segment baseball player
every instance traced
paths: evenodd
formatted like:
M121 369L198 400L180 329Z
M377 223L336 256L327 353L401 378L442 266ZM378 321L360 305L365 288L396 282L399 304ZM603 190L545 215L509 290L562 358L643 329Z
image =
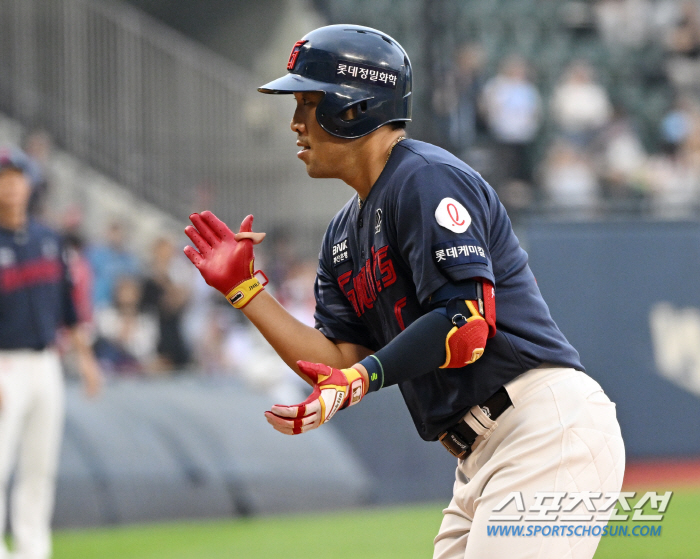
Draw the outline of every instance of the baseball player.
M12 501L11 521L14 543L13 559L49 559L51 552L50 524L53 507L55 478L63 425L64 388L59 358L54 346L57 329L62 323L70 328L81 374L84 378L87 393L94 396L99 390L101 377L95 360L78 324L61 240L56 233L28 217L27 210L32 190L27 172L29 161L21 151L0 150L0 527L5 528L6 490L12 469L17 464ZM0 559L9 557L0 529Z
M292 47L286 75L259 88L262 93L293 94L297 104L290 124L301 149L297 155L312 178L340 178L357 192L331 221L322 244L315 286L316 328L306 327L294 319L266 291L255 273L253 248L265 235L252 232L252 215L245 218L237 234L208 211L191 215L186 232L196 248L185 247L186 254L211 286L216 288L256 326L282 358L314 389L301 405L275 405L265 414L269 423L281 433L300 434L320 426L341 409L359 403L366 394L397 383L420 436L427 441L439 441L458 458L454 494L434 543L434 558L493 557L592 557L599 539L590 535L528 538L487 537L487 525L496 508L502 514L552 507L537 492L556 492L574 495L620 491L624 467L624 449L613 405L596 382L586 375L578 354L554 324L503 207L493 189L468 165L440 148L405 137L405 126L411 116L411 66L407 54L395 40L378 30L350 25L334 25L312 31Z

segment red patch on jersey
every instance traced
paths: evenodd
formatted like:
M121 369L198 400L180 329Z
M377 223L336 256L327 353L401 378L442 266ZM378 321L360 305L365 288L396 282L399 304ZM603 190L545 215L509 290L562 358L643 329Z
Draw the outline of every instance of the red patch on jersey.
M4 293L9 293L17 290L42 284L54 283L60 279L62 271L59 260L48 260L43 258L23 263L17 266L6 268L0 272L0 291Z
M305 40L301 40L296 42L290 54L287 66L287 71L292 71L295 65L301 46L307 42L309 42Z

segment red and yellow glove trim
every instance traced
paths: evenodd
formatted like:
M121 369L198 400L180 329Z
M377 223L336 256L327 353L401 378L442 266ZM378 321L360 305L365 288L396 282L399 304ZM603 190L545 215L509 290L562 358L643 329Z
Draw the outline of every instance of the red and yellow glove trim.
M367 391L361 373L354 368L342 369L340 370L329 368L331 375L318 375L318 381L321 394L319 401L321 405L321 424L330 420L337 411L353 405L359 402ZM345 379L340 378L335 380L345 380L346 382L337 383L332 383L333 373L338 371L344 375ZM324 383L330 379L330 383L324 384Z
M265 414L268 421L275 429L285 434L299 434L318 427L331 419L337 411L358 403L366 393L368 387L364 377L356 368L336 369L324 364L298 361L299 374L313 386L312 394L303 402L295 406L275 405Z
M257 278L253 277L240 283L231 290L226 296L226 298L232 306L238 309L242 309L244 307L258 294L264 289L263 284Z

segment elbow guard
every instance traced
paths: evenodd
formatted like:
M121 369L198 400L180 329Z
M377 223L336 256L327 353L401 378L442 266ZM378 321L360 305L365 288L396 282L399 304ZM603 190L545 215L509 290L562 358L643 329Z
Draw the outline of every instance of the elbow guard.
M466 300L458 298L450 299L446 306L447 317L453 322L453 327L447 335L445 343L446 347L446 362L439 368L458 368L463 367L474 362L483 355L487 339L493 337L496 333L495 292L494 286L488 281L482 279L477 282L477 300Z

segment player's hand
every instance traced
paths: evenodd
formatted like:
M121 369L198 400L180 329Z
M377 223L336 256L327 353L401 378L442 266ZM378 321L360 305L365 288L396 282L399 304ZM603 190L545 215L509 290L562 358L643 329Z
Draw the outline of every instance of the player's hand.
M260 243L266 234L252 232L253 215L248 215L242 222L239 233L235 234L210 211L205 211L200 214L194 213L189 217L194 226L186 226L185 232L197 249L190 246L185 247L184 252L200 272L207 283L222 293L236 308L242 308L262 290L263 285L255 278L253 245Z
M368 380L356 369L352 368L339 370L322 364L299 361L297 363L302 374L309 378L314 388L312 393L303 403L293 406L274 405L270 411L265 412L268 422L277 430L285 434L299 434L316 428L330 420L337 411L344 408L358 403L366 393L368 388Z
M103 377L97 361L93 358L89 359L85 359L81 364L81 372L83 379L83 386L85 395L89 398L95 398L101 392L103 383Z
M83 381L83 386L85 395L90 398L96 397L100 392L102 388L103 380L102 372L91 348L90 336L87 324L76 324L70 331L72 336L73 346L76 356L78 370Z

